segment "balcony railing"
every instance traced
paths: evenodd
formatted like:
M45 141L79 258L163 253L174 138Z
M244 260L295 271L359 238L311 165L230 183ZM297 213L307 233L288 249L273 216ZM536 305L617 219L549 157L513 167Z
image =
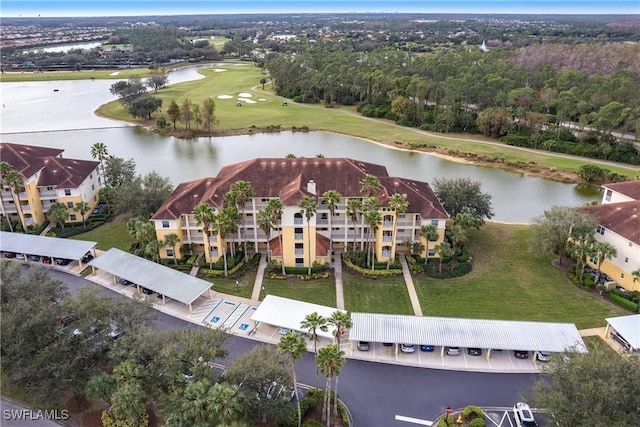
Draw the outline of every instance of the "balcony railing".
M294 224L297 225L302 225L303 223L303 219L301 218L294 218Z
M413 226L413 222L409 221L398 221L397 226L400 227L404 227Z
M304 249L296 248L295 251L295 255L304 255Z
M393 227L393 221L383 221L383 227L387 228L389 227Z
M294 238L296 240L303 240L303 236L305 236L301 233L295 233Z
M392 236L383 236L382 239L383 242L392 242L393 239Z
M44 199L52 199L57 198L57 193L56 191L48 190L43 190L45 191L40 191L40 197Z
M388 251L383 250L382 253L382 257L389 257L391 254L391 252L387 250Z

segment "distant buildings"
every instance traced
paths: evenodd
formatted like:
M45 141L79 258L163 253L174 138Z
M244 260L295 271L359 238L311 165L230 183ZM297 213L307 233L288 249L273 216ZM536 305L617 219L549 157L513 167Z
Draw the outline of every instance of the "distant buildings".
M408 241L421 241L427 247L425 238L420 236L421 226L432 224L437 227L438 239L429 243L429 256L435 256L435 246L444 239L445 223L448 216L429 185L423 182L389 176L384 166L343 158L259 158L223 167L217 176L181 183L151 219L155 224L157 238L162 241L167 234L177 234L182 244L191 245L195 252L210 255L210 260L214 262L220 258L230 242L240 243L246 238L252 251L269 251L272 257L288 267L303 267L316 262L323 264L331 261L330 248L343 249L349 245L364 250L368 239L373 239L376 260L384 261L395 256L396 250ZM208 204L218 213L222 208L225 195L236 181L247 181L252 188L253 196L246 204L237 232L231 233L224 238L216 231L204 236L202 227L194 220L193 209L200 204ZM379 227L370 231L361 214L350 211L347 207L348 200L356 199L360 201L368 196L361 194L361 182L368 174L379 178L381 187L375 196L381 204ZM282 218L268 235L259 226L259 214L271 199L279 199L283 206ZM407 212L398 214L394 235L395 211L389 208L390 197L396 193L405 195L408 202ZM311 196L317 200L317 210L308 223L298 204L304 196ZM341 196L333 214L323 202L323 193L329 190L336 190ZM174 256L174 248L165 247L161 256L168 258ZM181 248L176 247L176 256L184 255ZM209 250L205 251L204 244L209 244Z
M5 182L0 192L1 204L0 210L3 216L8 216L11 220L20 222L24 228L31 225L36 226L42 224L48 219L47 214L51 206L57 202L66 206L68 213L67 222L82 221L80 214L72 210L77 202L86 202L92 208L96 205L98 198L98 193L102 185L99 173L99 162L86 160L68 159L62 157L63 149L41 147L9 143L0 143L0 159L8 164L22 176L22 184L17 192Z

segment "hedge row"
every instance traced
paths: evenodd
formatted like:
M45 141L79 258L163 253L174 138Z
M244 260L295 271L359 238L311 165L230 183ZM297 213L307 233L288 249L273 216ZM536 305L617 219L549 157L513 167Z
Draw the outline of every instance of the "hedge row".
M342 258L348 268L357 272L368 278L375 278L390 277L397 276L402 274L402 269L390 269L372 270L367 268L363 268L354 264L347 259Z
M429 277L443 279L458 277L465 275L472 271L472 264L469 262L462 263L458 263L453 269L444 269L440 273L437 266L428 265L426 272Z
M618 295L612 293L608 296L613 302L629 311L634 312L638 312L638 304L632 301L626 299Z

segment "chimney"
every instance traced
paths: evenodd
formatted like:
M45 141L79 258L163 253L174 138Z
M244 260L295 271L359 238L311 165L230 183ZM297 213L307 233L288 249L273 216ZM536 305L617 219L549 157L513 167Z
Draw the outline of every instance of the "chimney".
M307 185L307 191L312 194L315 195L316 195L316 184L314 180L309 180L308 184Z

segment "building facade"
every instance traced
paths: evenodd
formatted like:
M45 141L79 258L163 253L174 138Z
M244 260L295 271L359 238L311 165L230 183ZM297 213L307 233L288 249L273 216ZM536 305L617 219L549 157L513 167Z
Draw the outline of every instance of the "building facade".
M19 221L23 228L42 224L48 219L47 214L53 203L60 203L67 207L68 214L67 222L82 221L81 214L73 210L76 202L86 202L92 210L98 201L98 194L103 182L99 172L99 162L64 158L61 156L64 150L51 148L9 143L0 143L0 159L9 165L23 177L21 188L13 189L5 182L0 193L2 214L14 221Z
M610 260L605 260L600 270L618 284L628 290L640 290L640 280L634 280L632 272L640 270L640 180L603 185L603 197L601 205L587 206L581 209L592 214L599 220L595 235L596 240L609 243L616 248L617 254ZM587 262L591 267L596 268L593 258Z
M444 239L445 224L448 216L429 185L424 182L389 176L384 166L343 158L259 158L223 167L217 176L181 183L163 205L152 217L159 240L172 233L178 235L181 243L175 249L177 258L183 256L182 245L189 244L198 252L210 256L207 261L217 262L229 244L238 244L246 239L253 251L268 252L272 258L289 267L304 267L316 262L324 264L331 261L331 248L340 250L353 246L364 251L368 240L373 242L376 259L381 262L395 257L397 248L403 249L407 241L420 241L425 248L421 255L425 256L427 242L420 234L421 226L433 224L438 230L438 239L428 242L429 256L435 256L435 246ZM246 181L251 187L253 196L241 211L242 217L237 232L222 238L218 232L205 237L202 226L197 223L192 212L199 204L209 204L217 214L222 209L225 195L236 181ZM361 193L361 182L368 175L374 175L380 182L380 188L375 196L380 203L381 221L372 237L362 215L353 215L346 207L350 199L364 200L366 196ZM282 216L268 236L260 227L258 221L259 212L265 208L270 199L279 199L283 206ZM298 205L304 196L315 197L317 209L308 222ZM389 198L395 193L403 194L409 204L405 213L397 213L389 207ZM342 196L333 213L323 202L323 193L333 189ZM174 256L174 248L164 247L162 255L168 258ZM205 251L205 241L210 250Z

